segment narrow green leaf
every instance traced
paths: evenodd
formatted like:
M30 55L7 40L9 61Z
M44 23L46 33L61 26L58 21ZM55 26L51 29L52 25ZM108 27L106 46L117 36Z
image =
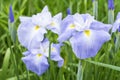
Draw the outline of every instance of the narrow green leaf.
M0 75L0 79L2 80L6 80L8 67L9 63L10 55L10 48L8 48L5 54L4 60L3 63L2 70Z
M97 62L93 61L85 60L86 61L93 64L104 67L109 68L115 70L120 71L120 67L108 64Z

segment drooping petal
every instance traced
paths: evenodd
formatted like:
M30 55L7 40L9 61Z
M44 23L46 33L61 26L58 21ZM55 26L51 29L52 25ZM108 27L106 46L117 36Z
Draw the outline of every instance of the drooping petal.
M64 61L62 57L60 55L60 50L61 44L52 44L51 47L51 57L50 55L51 60L57 61L58 63L58 67L61 67L63 65Z
M47 31L43 28L33 24L32 22L28 21L21 23L18 28L18 38L20 42L24 47L29 48L33 46L29 46L35 44L36 44L41 41L43 40L44 36L44 35L46 32Z
M69 40L71 36L72 38L73 33L74 35L75 30L71 30L73 29L66 31L60 35L59 36L57 40L60 42L63 42L68 40L68 38Z
M110 36L106 31L100 30L99 31L95 30L89 30L91 29L87 30L86 30L82 32L76 33L77 34L73 36L70 40L70 42L72 46L73 51L78 58L83 59L95 56L98 52L103 44L107 41L110 40Z
M90 29L99 30L103 30L109 32L109 31L112 27L112 25L110 24L105 24L101 22L97 21L95 21L90 25Z
M31 54L22 58L22 59L26 66L28 70L29 70L37 74L38 75L42 75L45 71L46 73L47 68L48 70L49 65L46 57L44 56L41 55L43 54L33 54L29 53Z

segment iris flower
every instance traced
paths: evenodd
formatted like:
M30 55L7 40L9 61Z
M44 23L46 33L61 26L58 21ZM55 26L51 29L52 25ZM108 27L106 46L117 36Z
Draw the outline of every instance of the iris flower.
M18 38L21 44L25 47L29 49L33 47L32 46L33 44L37 44L44 39L44 34L47 33L46 28L50 23L51 21L52 16L51 18L51 14L48 10L48 8L49 7L45 6L42 11L43 12L36 14L38 15L34 15L31 17L22 17L24 16L20 17L20 20L21 22L18 28Z
M83 59L95 56L103 44L104 43L109 40L110 40L110 36L108 32L111 27L111 25L109 24L104 24L98 21L94 20L94 17L88 14L81 14L81 15L77 13L74 15L69 15L65 18L61 24L62 24L62 30L61 28L62 32L62 33L58 38L59 42L63 42L67 40L71 40L70 41L73 51L78 58Z
M116 32L117 29L120 33L120 11L117 15L116 20L113 25L112 32Z
M41 44L34 49L32 49L23 53L23 54L26 56L22 58L23 61L26 65L28 70L32 70L30 71L34 72L39 75L43 74L48 68L49 66L47 59L49 56L49 44L50 44L48 40L46 39L42 41ZM58 67L61 67L62 66L64 61L63 60L60 56L60 48L61 44L51 44L51 50L50 59L58 62Z

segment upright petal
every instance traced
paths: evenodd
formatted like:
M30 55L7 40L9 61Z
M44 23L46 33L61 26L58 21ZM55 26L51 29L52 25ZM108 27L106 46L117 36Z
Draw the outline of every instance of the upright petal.
M59 35L61 33L60 28L61 23L62 19L62 13L59 13L53 17L50 24L48 25L47 29L50 30L55 33Z
M31 54L22 58L23 61L26 65L27 69L37 74L38 75L42 75L45 71L46 73L47 68L48 70L49 65L46 57L44 56L41 55L43 54Z
M45 6L42 11L43 12L36 14L38 15L33 15L32 18L32 22L35 24L45 28L45 26L46 28L48 24L49 25L52 19L51 13L49 11L47 6Z
M70 42L72 46L73 51L78 58L83 59L95 56L98 52L103 44L107 41L110 40L110 35L105 31L101 30L97 31L98 30L94 30L88 29L90 30L86 30L82 32L76 33L77 34L73 36L70 40Z

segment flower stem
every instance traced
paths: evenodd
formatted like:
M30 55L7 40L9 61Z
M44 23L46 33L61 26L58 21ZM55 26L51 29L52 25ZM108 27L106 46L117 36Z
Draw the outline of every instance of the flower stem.
M95 18L96 20L98 17L98 0L94 0L93 3L93 15Z
M79 60L78 66L77 79L78 80L83 80L83 72L81 60Z

